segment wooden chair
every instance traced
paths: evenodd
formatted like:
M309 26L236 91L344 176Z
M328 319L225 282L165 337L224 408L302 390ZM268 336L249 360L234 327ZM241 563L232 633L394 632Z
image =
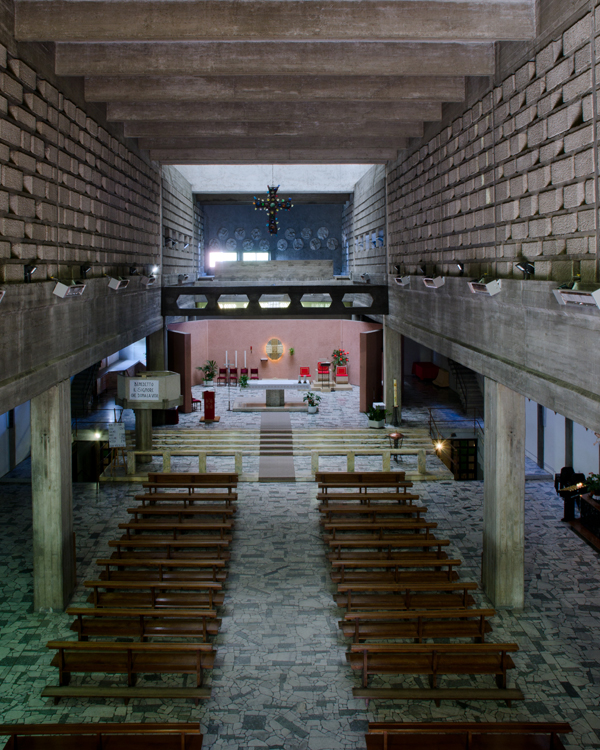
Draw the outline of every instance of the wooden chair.
M317 378L319 383L325 385L329 385L330 379L330 364L318 362L317 365Z
M258 368L250 368L250 380L259 380L259 373Z
M248 368L240 368L240 377L244 375L249 376L249 372Z
M231 367L229 373L229 383L232 385L236 385L237 387L238 381L238 369L235 367Z
M219 370L217 380L217 386L221 385L221 381L226 386L228 381L227 376L227 368L219 368Z

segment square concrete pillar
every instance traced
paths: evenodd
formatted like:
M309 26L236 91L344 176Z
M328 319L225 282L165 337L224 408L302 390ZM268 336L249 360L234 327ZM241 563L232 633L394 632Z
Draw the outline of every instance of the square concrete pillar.
M70 380L66 379L31 400L31 462L32 486L34 611L45 610L61 611L67 606L75 586L76 579L74 551L72 499L72 478Z
M392 422L392 416L394 401L394 390L393 385L395 379L397 384L398 416L398 421L401 422L402 406L403 359L402 356L402 334L393 329L387 325L384 325L383 332L384 364L384 400L387 414L386 421Z
M525 481L525 398L514 391L486 377L485 385L484 501L482 581L484 589L496 607L522 608L524 604L524 503Z
M168 369L166 363L165 334L164 327L146 337L146 362L148 371L162 371Z

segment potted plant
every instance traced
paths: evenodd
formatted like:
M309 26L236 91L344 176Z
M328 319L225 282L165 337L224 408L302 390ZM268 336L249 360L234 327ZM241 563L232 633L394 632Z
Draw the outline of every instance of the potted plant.
M308 413L316 413L317 411L318 405L321 399L321 396L309 390L303 397L303 401L307 402Z
M216 374L217 370L217 362L214 360L207 360L206 364L202 366L197 367L196 369L202 371L204 375L204 383L211 384Z
M349 353L345 350L341 349L337 349L333 351L331 357L331 361L334 367L342 366L346 366L349 360Z
M247 388L248 386L248 382L249 376L246 374L242 374L239 378L239 384L240 388Z
M294 347L289 347L289 353L290 355L294 355L295 351Z
M368 428L382 428L385 426L385 422L386 412L384 408L371 405L366 413L369 421Z
M600 496L600 474L590 473L586 482L586 486L589 493L593 496Z

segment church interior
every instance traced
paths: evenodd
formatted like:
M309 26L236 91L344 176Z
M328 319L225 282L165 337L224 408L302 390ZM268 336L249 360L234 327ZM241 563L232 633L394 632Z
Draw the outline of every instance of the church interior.
M599 748L600 744L600 334L599 0L1 0L0 18L0 733L10 750L154 748L158 750L269 748L273 750Z

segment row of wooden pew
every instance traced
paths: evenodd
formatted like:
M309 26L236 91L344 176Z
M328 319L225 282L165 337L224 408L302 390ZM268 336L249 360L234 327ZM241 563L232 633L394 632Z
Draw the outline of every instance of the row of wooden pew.
M438 706L441 699L464 700L500 699L509 702L524 697L518 688L509 688L507 674L515 665L511 654L519 650L517 643L488 643L485 638L491 631L490 619L495 613L493 609L475 607L474 593L478 583L459 580L460 559L450 558L445 550L450 540L436 538L437 523L426 521L427 508L417 504L418 498L403 472L319 472L317 476L320 519L331 565L331 579L337 586L335 602L347 611L340 625L343 634L352 640L347 657L350 667L361 674L361 686L354 689L354 697L394 699L433 699ZM373 686L372 675L426 675L429 680L429 688L414 687L392 688ZM490 675L496 678L496 687L440 688L440 679L446 675Z
M97 560L100 571L98 577L83 584L89 591L88 606L69 607L66 613L75 616L70 628L77 634L77 641L51 641L47 645L56 652L51 665L58 667L58 686L47 686L42 693L58 702L63 697L87 697L132 698L190 698L197 702L210 696L210 689L204 685L205 672L213 667L216 652L209 638L217 634L221 623L217 610L222 605L233 531L238 478L236 473L190 474L185 473L150 473L144 494L134 496L139 505L126 509L130 519L118 525L123 533L120 538L109 542L110 555ZM137 676L142 674L195 676L195 686L136 686ZM73 673L123 674L127 676L126 685L70 685Z

